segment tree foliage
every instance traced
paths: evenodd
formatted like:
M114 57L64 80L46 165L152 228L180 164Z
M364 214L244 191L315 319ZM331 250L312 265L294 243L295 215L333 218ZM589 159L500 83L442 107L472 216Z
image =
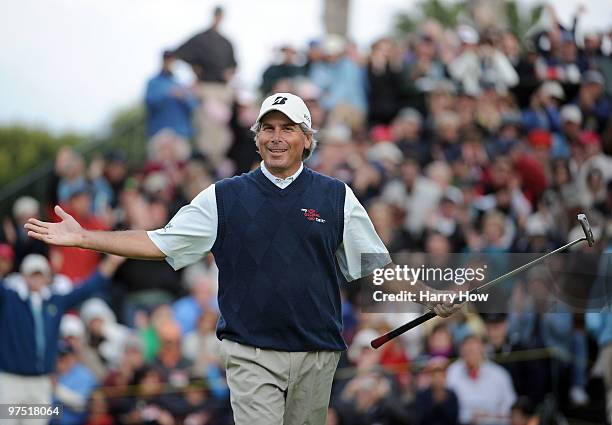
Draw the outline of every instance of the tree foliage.
M521 5L515 0L510 0L506 2L506 13L509 30L520 40L531 26L532 27L539 19L543 9L543 4L537 4L531 7L526 7L525 5Z
M140 167L145 159L146 143L144 127L145 115L144 108L140 105L118 111L114 116L106 133L97 138L71 133L56 135L42 128L31 128L21 125L0 127L0 217L9 214L11 204L18 196L29 195L44 200L48 194L49 182L53 169L53 162L57 152L63 146L69 146L80 152L88 159L95 154L103 154L112 149L121 149L127 154L130 165L134 167Z
M26 174L37 166L53 159L58 149L63 145L76 146L84 143L86 137L73 133L55 135L41 128L30 128L20 125L13 125L0 128L0 186L3 186L15 179Z
M455 27L459 22L459 18L466 9L466 2L462 0L460 1L436 0L422 0L417 5L417 9L416 13L401 13L396 18L396 29L401 35L415 31L420 21L424 19L434 19L441 23L443 27Z
M416 7L416 11L399 14L396 18L395 26L396 30L399 34L407 34L416 30L419 22L425 19L436 19L444 28L455 28L460 22L461 16L468 11L467 1L463 0L456 1L444 0L421 0ZM505 11L508 28L511 31L520 39L526 32L539 18L543 9L543 4L537 4L533 6L528 6L520 4L518 0L507 0L505 3Z
M145 159L147 142L145 128L145 122L146 112L144 107L141 103L118 110L114 115L109 126L109 132L101 139L97 143L99 146L99 150L107 151L113 149L121 149L127 154L128 162L133 166L137 166L141 165Z
M138 162L143 160L146 147L144 128L145 111L141 104L120 110L115 114L109 126L109 131L96 140L92 140L82 134L70 133L56 135L45 129L28 127L23 125L13 125L0 127L0 186L3 186L27 174L40 165L53 160L60 147L65 146L70 146L86 154L119 148L127 152L130 162Z

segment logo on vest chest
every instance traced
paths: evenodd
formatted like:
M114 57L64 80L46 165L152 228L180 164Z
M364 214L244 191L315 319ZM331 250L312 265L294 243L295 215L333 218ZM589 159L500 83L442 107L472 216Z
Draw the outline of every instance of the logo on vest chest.
M321 218L319 213L314 209L310 209L302 208L301 211L306 219L309 221L314 221L322 223L325 223L326 221L325 219Z

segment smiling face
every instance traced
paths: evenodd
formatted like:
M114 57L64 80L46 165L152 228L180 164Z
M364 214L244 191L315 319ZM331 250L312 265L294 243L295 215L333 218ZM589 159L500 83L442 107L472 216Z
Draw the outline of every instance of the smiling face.
M261 126L257 136L257 146L267 169L275 176L281 178L285 178L294 174L299 168L302 161L302 156L305 149L310 149L312 142L312 136L303 132L299 125L291 121L287 116L280 112L276 111L272 111L261 117Z

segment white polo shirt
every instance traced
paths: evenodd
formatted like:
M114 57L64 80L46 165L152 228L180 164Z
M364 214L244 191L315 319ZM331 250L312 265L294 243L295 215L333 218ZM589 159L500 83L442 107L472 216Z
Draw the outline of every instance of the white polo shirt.
M504 368L487 360L481 365L477 377L470 377L465 362L460 359L451 364L448 369L446 385L456 393L459 403L459 418L461 423L470 423L476 412L486 416L481 422L489 424L508 423L498 417L507 417L510 413L510 409L516 399L516 395L510 375Z
M151 240L166 256L166 261L176 270L198 261L211 250L216 240L218 224L217 204L214 183L196 196L190 204L181 208L165 227L147 233ZM336 254L340 269L348 282L371 274L376 267L382 267L391 262L388 251L375 231L374 227L366 211L349 187L345 185L346 191L344 210L344 220L343 241ZM299 176L303 169L303 163L295 174L284 179L276 177L267 170L263 162L261 162L262 173L279 188L285 189ZM361 254L383 254L376 257L375 261L369 261L366 270L362 270Z

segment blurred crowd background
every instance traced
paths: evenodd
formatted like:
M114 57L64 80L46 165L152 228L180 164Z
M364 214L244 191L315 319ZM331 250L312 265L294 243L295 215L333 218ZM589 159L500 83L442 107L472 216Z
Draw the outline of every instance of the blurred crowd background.
M160 71L146 83L147 161L130 167L125 151L113 149L87 159L68 146L58 152L45 201L24 195L15 201L0 230L0 277L41 271L21 267L24 257L42 253L50 266L49 284L55 291L70 291L95 270L101 258L98 253L72 248L51 248L24 235L23 224L31 217L56 219L51 206L59 203L87 229L154 229L164 226L176 211L214 181L255 168L260 161L250 130L264 96L276 92L292 92L302 97L310 108L320 144L307 166L348 183L366 208L380 236L391 252L461 253L544 253L582 235L575 218L579 211L589 215L597 243L581 263L586 291L604 278L603 287L610 288L612 214L612 32L575 32L580 13L570 28L558 24L553 7L547 7L538 22L520 38L509 31L464 24L449 29L434 20L425 20L404 38L382 37L363 50L347 39L332 33L299 45L279 45L255 92L237 88L230 83L237 66L229 36L218 31L224 12L216 8L210 28L160 54ZM612 311L543 313L551 276L537 267L515 284L508 302L521 300L524 309L510 313L481 314L468 307L452 317L417 328L376 351L369 348L370 339L416 316L414 314L364 314L350 286L343 287L344 334L349 348L341 360L332 393L328 424L538 424L603 423L612 416ZM207 256L200 262L176 273L166 262L126 261L115 275L113 284L62 319L60 351L55 382L55 401L65 405L62 424L231 424L229 395L215 337L217 273L213 257ZM196 83L184 86L173 72L178 61L192 65ZM78 392L83 397L63 398L63 388Z

